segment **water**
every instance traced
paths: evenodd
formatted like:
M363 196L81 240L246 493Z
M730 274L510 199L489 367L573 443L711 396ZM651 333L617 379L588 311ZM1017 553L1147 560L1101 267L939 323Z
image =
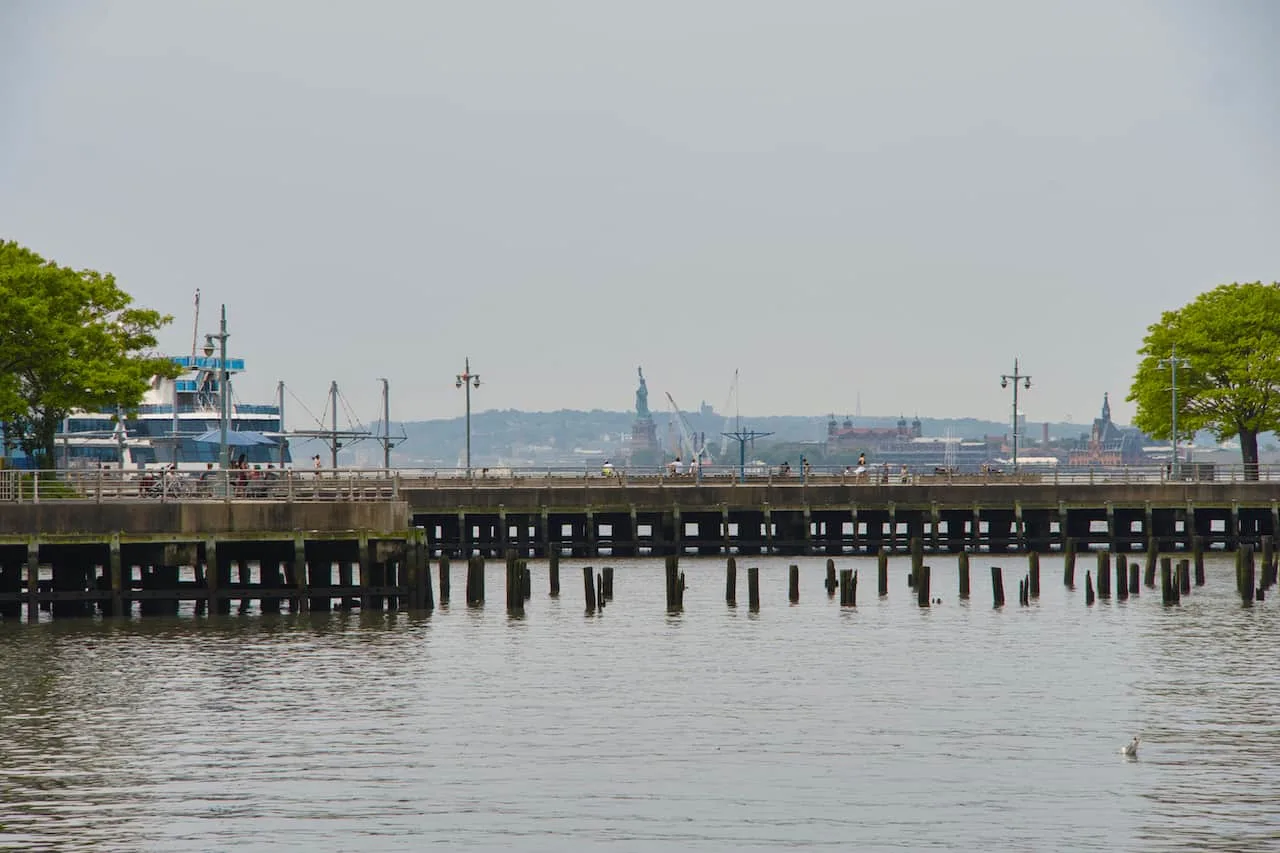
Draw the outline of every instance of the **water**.
M801 603L786 603L786 559L741 559L738 590L745 604L747 565L761 566L761 613L724 606L722 560L686 560L686 612L668 617L660 561L616 560L615 599L600 616L584 617L579 564L562 565L563 596L547 598L545 565L534 562L534 594L525 619L510 619L501 608L503 569L491 564L485 610L454 606L425 617L396 614L319 614L0 626L0 850L278 851L415 850L428 847L531 850L950 849L963 850L1280 850L1274 797L1280 785L1276 678L1277 603L1240 607L1229 557L1210 558L1209 585L1168 610L1149 589L1137 600L1083 605L1084 558L1075 592L1062 588L1060 562L1043 559L1041 599L1027 609L1015 603L1022 558L1005 558L1008 606L992 610L987 562L974 560L974 600L957 602L955 560L933 557L933 589L944 604L920 611L906 586L906 560L892 561L889 599L876 600L874 560L837 561L860 568L859 607L843 611L824 593L824 560L803 560ZM1144 738L1139 761L1124 760L1117 749L1138 731Z

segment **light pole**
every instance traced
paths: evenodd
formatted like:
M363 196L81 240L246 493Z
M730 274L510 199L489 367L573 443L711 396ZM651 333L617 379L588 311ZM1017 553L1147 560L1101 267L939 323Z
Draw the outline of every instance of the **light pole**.
M471 374L469 366L469 356L465 361L464 372L456 376L456 388L465 389L466 409L465 427L466 431L466 477L471 478L471 431L470 420L471 406L470 402L471 388L480 386L480 374Z
M219 341L219 382L218 386L220 398L220 469L227 469L229 465L228 426L229 415L228 410L228 382L230 373L227 362L227 324L225 303L221 307L220 330L218 334L206 333L206 352L211 349L213 340Z
M1031 386L1031 376L1019 373L1018 361L1015 357L1014 373L1010 374L1002 374L1001 379L1001 387L1006 388L1011 380L1013 384L1013 425L1012 458L1013 470L1016 475L1018 467L1017 457L1018 447L1018 384L1020 380L1024 382L1024 388L1029 390Z
M1171 410L1171 422L1172 452L1171 475L1174 479L1179 479L1179 467L1177 417L1178 413L1177 394L1177 373L1178 367L1189 368L1189 361L1184 358L1178 358L1176 354L1176 343L1171 348L1171 354L1169 358L1158 360L1157 365L1162 368L1167 366L1171 371L1171 389L1172 393Z

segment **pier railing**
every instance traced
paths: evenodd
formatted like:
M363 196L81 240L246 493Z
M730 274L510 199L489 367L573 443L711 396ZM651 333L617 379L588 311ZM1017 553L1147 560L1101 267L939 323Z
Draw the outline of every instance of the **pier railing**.
M396 472L362 469L332 469L318 472L285 470L215 470L202 473L156 470L95 469L85 470L0 471L0 503L159 501L164 502L191 501L356 502L399 500L400 478Z
M701 485L738 485L739 472L722 465L694 472L675 473L668 468L620 468L610 471L569 467L472 469L436 468L295 470L291 469L192 472L106 469L39 471L0 470L0 503L143 501L398 501L402 488L621 488L629 485L695 488ZM872 467L862 471L851 468L770 469L749 471L745 480L748 485L944 486L949 485L980 485L995 488L1008 485L1207 483L1245 482L1251 480L1280 483L1280 466L1258 465L1255 472L1244 467L1198 464L1184 466L1175 474L1168 465L1105 467L1096 466L969 472L938 470L918 471Z
M753 485L980 485L998 487L1003 485L1058 484L1224 483L1257 480L1280 483L1280 465L1257 465L1256 474L1242 465L1230 466L1195 463L1182 465L1176 473L1167 465L1111 466L1066 466L1023 468L1015 473L1010 470L961 471L940 469L906 470L873 466L859 472L856 468L815 466L806 471L775 467L748 469L745 483ZM473 469L469 477L464 468L404 468L395 470L403 485L419 488L585 487L622 487L628 485L658 485L674 487L709 485L730 485L740 482L739 470L721 465L697 471L676 473L666 466L617 468L607 472L597 468L565 467Z

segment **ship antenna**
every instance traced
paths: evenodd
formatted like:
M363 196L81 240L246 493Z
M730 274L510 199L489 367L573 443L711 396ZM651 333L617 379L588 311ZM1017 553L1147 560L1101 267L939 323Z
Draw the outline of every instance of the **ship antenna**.
M194 315L192 351L191 353L193 360L196 356L199 331L200 288L196 288L194 298Z

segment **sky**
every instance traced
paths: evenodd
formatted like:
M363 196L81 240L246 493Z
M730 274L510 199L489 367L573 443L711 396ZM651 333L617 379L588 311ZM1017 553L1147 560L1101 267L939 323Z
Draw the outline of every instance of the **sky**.
M467 356L483 384L472 392L473 409L631 409L640 364L653 410L727 405L736 369L742 414L872 414L1009 419L1011 395L998 381L1018 360L1033 386L1018 399L1028 421L1089 420L1108 391L1117 421L1133 414L1125 398L1146 326L1220 282L1280 279L1280 97L1280 4L1257 2L756 2L388 2L121 0L0 0L0 233L68 266L110 271L139 304L174 315L161 340L167 353L191 350L194 291L202 291L201 333L215 329L218 306L227 305L231 354L249 361L236 393L243 402L269 401L284 380L292 429L322 412L331 380L362 422L378 418L381 376L390 380L393 420L458 417L465 403L454 382Z

